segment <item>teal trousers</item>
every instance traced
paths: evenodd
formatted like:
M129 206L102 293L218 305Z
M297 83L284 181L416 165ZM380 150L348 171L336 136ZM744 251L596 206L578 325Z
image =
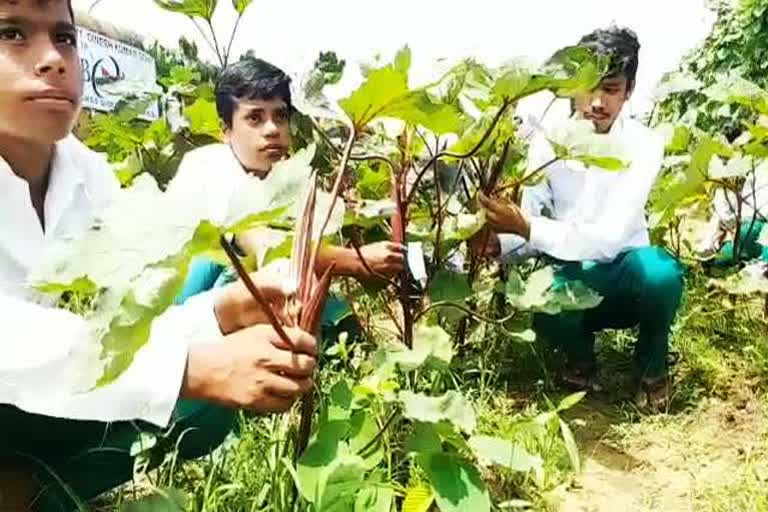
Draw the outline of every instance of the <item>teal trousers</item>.
M740 261L746 261L760 259L768 262L768 247L762 245L757 242L765 226L765 222L757 221L746 221L742 222L741 230L739 235L739 239L741 247L739 251ZM713 262L713 266L718 267L726 267L730 266L735 262L733 242L730 241L724 244Z
M621 329L639 326L639 335L635 349L634 360L637 375L648 378L655 378L663 375L666 368L669 332L682 298L684 283L684 270L675 258L660 247L644 247L623 252L613 261L605 263L586 262L566 263L558 272L558 278L568 280L580 280L603 296L601 304L589 310L563 312L557 315L535 314L533 326L540 338L553 344L564 352L570 364L583 368L594 368L596 362L594 350L596 332L609 328Z
M131 454L131 447L139 438L140 433L151 433L164 439L164 446L171 450L178 448L178 454L181 459L193 459L208 454L223 442L236 425L237 414L234 410L196 401L180 400L175 408L170 429L163 430L143 422L121 422L109 423L60 419L27 413L9 405L0 405L0 456L11 457L34 471L43 490L36 507L43 512L70 512L77 507L71 496L73 492L81 501L87 501L132 479L135 459ZM188 284L176 301L181 304L189 297L212 287L213 281L206 288L202 279L197 285ZM155 465L162 461L161 457L153 461Z

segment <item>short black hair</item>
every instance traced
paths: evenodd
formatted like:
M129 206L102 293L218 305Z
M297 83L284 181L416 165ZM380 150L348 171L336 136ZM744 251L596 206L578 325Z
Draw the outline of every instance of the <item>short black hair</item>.
M69 12L71 18L73 23L75 22L75 18L74 13L72 6L71 0L67 0L67 4Z
M277 98L285 102L290 112L293 111L290 88L291 79L282 70L266 61L250 56L246 56L236 63L230 65L221 71L215 87L216 104L218 115L227 128L231 128L237 101L242 99L251 100L269 100Z
M605 77L615 76L623 74L627 79L629 91L634 88L639 61L638 57L640 46L636 33L630 29L623 27L612 26L607 28L598 29L582 37L578 44L591 50L596 54L610 59L609 70Z

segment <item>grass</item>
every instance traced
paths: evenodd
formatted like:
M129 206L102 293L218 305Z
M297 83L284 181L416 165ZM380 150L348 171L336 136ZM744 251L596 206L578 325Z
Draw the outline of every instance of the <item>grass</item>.
M508 471L487 471L485 475L495 500L543 511L620 510L652 511L767 511L768 501L768 401L764 395L768 374L768 326L762 312L762 301L730 301L708 291L706 276L695 274L689 277L686 296L673 331L671 346L680 359L673 369L675 392L668 412L653 415L635 408L628 399L632 394L628 378L635 335L632 331L605 331L597 339L604 392L590 397L563 415L574 429L584 463L583 472L574 472L561 433L534 434L529 428L540 413L548 411L567 393L558 388L555 377L562 360L540 346L513 340L497 327L489 326L473 332L451 371L452 384L461 388L477 408L478 431L515 439L543 458L543 473L539 476ZM187 496L189 511L293 511L292 479L284 462L284 439L291 434L291 416L244 418L241 434L208 458L171 467L171 458L155 474L155 486L179 488ZM130 485L99 501L98 511L117 510L115 504L133 496L137 486ZM509 330L522 330L528 320L522 316ZM138 485L139 494L147 492L146 482Z

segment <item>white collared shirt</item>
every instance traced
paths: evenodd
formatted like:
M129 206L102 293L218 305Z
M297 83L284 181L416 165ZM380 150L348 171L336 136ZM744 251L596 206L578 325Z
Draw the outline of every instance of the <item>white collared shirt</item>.
M177 401L186 364L188 345L194 341L212 341L222 338L213 310L213 296L209 294L198 296L181 307L175 307L154 321L149 342L137 354L131 366L112 384L92 389L101 370L98 360L101 347L86 321L80 317L53 307L56 298L38 293L27 284L28 273L37 263L46 246L61 237L77 235L90 227L98 213L114 199L120 187L105 159L70 136L56 144L44 207L45 231L43 230L31 201L27 182L15 175L6 162L0 157L0 308L3 317L0 338L0 403L14 405L29 412L65 418L102 421L143 420L162 426L167 425Z
M661 168L664 154L664 142L661 136L635 120L619 116L606 137L614 137L627 153L630 161L628 167L622 171L612 172L593 167L587 168L581 163L572 161L558 161L548 167L547 177L541 184L523 189L522 209L530 215L530 242L516 235L500 235L502 259L507 260L536 253L543 253L564 261L611 261L624 250L647 246L649 242L645 205L654 182ZM554 151L543 135L537 135L531 142L528 165L530 172L554 158Z

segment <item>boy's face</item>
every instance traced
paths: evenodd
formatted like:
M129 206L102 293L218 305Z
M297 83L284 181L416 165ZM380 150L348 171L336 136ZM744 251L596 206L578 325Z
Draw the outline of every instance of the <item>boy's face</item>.
M76 31L71 18L66 0L0 0L0 136L46 144L51 144L65 137L70 133L79 110L82 91L82 78L76 43Z
M631 97L632 91L626 78L623 74L604 78L598 87L588 94L578 95L572 100L572 109L580 116L593 122L598 133L607 133L620 113L625 102Z
M273 164L287 156L291 143L290 118L289 108L282 99L274 98L267 100L238 100L232 119L232 127L225 130L225 134L241 164L249 171L261 174L265 174L271 170Z

